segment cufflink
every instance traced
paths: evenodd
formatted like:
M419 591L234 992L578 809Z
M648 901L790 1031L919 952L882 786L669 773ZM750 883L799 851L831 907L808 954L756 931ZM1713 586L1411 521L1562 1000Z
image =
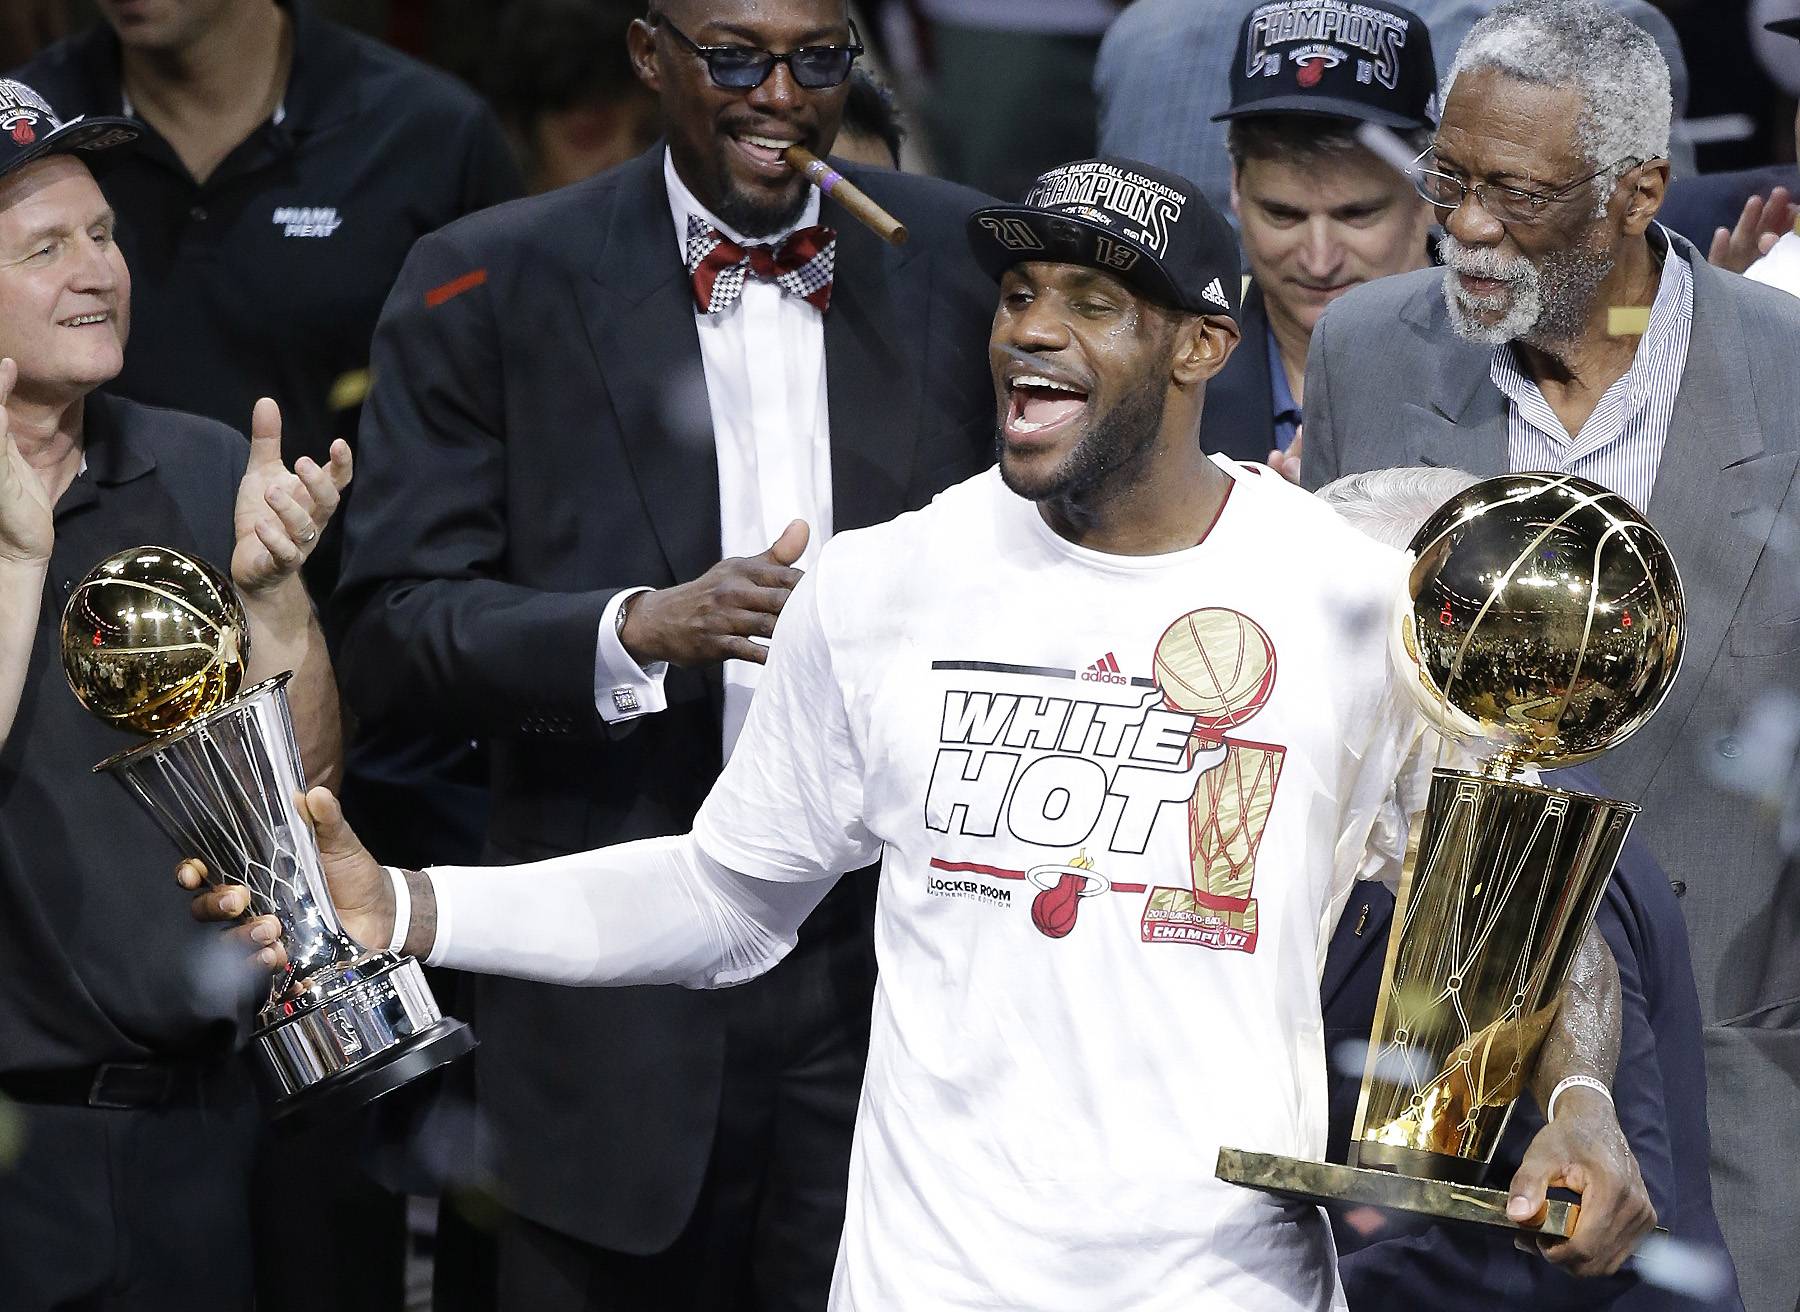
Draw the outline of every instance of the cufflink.
M612 693L612 697L615 708L620 714L632 714L641 711L641 705L635 690L628 688L615 688Z

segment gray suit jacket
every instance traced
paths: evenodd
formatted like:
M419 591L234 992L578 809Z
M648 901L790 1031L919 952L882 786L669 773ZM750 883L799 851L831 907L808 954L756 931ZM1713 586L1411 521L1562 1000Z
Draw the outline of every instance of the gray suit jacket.
M1588 767L1608 792L1644 805L1633 832L1645 839L1683 897L1705 1030L1716 1201L1749 1309L1792 1312L1800 1298L1800 962L1800 866L1779 840L1783 805L1790 793L1800 686L1800 299L1712 268L1676 236L1694 271L1694 318L1688 358L1647 514L1675 553L1690 617L1682 667L1664 706L1643 730ZM1429 463L1489 475L1508 469L1508 403L1489 378L1492 350L1458 339L1449 325L1437 269L1367 284L1328 308L1312 338L1306 387L1304 482L1315 488L1340 475L1375 468Z

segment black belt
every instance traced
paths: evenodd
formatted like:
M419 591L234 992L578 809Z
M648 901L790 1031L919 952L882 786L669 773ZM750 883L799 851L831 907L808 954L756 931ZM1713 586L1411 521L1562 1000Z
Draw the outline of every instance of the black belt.
M218 1063L182 1062L151 1062L147 1063L104 1063L91 1067L66 1070L0 1073L0 1094L20 1103L77 1106L110 1109L140 1109L198 1102L205 1084L221 1069Z

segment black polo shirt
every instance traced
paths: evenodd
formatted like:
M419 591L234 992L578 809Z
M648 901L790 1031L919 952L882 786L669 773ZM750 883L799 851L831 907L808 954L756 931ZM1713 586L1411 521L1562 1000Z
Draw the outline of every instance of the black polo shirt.
M74 584L105 556L134 545L158 544L189 552L228 570L234 540L232 509L249 450L242 436L214 422L95 394L87 398L84 437L87 466L54 507L55 541L19 711L0 756L0 1071L62 1069L149 1056L202 1055L230 1050L248 1016L248 1000L232 996L229 957L221 959L218 927L194 923L172 874L180 855L116 781L90 772L93 764L144 739L102 724L78 705L60 668L59 631L63 606Z
M351 439L378 312L414 240L453 219L522 193L522 182L496 120L482 102L458 81L316 15L293 0L293 65L280 112L236 148L203 184L197 184L168 144L147 124L138 147L107 167L100 182L120 218L119 241L132 276L133 324L122 375L108 387L115 394L212 417L247 434L255 399L271 394L284 410L284 455L323 457L333 437ZM61 115L122 113L118 40L103 24L52 46L12 75L37 89Z

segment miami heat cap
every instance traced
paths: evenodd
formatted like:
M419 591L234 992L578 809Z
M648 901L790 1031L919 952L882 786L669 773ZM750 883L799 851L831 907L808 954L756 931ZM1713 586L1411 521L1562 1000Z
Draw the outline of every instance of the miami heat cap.
M0 178L35 160L51 154L75 154L89 159L135 141L141 132L133 121L122 117L79 117L63 122L41 96L21 82L0 78Z
M1018 204L984 207L969 217L966 231L977 262L997 281L1014 264L1037 261L1084 265L1111 274L1155 302L1192 313L1239 316L1240 260L1236 238L1228 223L1193 184L1173 174L1133 160L1105 157L1061 165L1041 175Z
M1231 108L1214 116L1214 122L1247 115L1297 113L1349 118L1401 130L1436 127L1436 72L1427 24L1410 10L1378 0L1271 0L1256 7L1244 21L1231 71Z

